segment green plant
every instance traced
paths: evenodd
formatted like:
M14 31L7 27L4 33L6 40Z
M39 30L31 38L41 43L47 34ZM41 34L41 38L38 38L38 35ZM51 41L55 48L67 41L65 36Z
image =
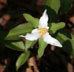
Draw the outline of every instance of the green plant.
M39 24L39 19L34 17L29 14L25 13L23 14L24 18L27 20L27 23L21 24L17 26L10 30L9 32L6 31L6 32L5 31L0 31L0 43L5 45L6 47L10 48L10 49L17 50L17 51L21 51L23 53L19 57L16 63L16 69L18 70L29 58L30 57L31 51L28 49L33 48L35 44L37 44L38 41L39 47L38 47L38 51L37 52L38 52L38 55L37 56L38 58L41 58L43 55L44 54L45 48L47 47L47 43L43 41L43 39L40 37L39 40L31 41L30 40L24 40L24 43L23 40L19 37L20 35L25 35L26 33L32 32L33 29L38 27ZM64 0L56 0L54 1L54 0L45 0L43 7L44 9L47 9L48 12L48 15L49 15L49 23L48 24L50 28L49 28L49 31L48 31L51 35L54 35L55 38L57 38L61 43L63 45L63 50L65 50L66 52L69 53L69 54L74 56L74 44L73 43L74 43L74 36L72 34L70 34L70 37L68 36L69 35L69 32L66 31L64 27L65 27L65 23L64 22L61 22L59 21L58 23L57 20L59 20L58 16L59 18L58 12L60 8L60 10L62 13L67 12L65 10L68 10L69 6L67 5L67 9L66 6L65 6L65 9L63 9L63 4L65 5L63 2L64 2ZM71 2L72 2L72 0L71 1L70 3L68 3L70 5ZM65 31L63 32L63 28ZM69 2L70 0L68 0ZM66 2L65 3L67 4ZM61 2L61 1L63 1ZM66 1L67 1L67 0ZM61 3L62 3L62 4Z

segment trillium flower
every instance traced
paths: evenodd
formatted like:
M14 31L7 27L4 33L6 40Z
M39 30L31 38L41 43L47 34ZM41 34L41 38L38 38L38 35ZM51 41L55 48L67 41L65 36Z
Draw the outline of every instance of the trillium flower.
M34 29L33 29L31 33L28 33L24 36L25 35L20 35L20 37L23 37L27 40L30 40L31 41L39 39L41 36L43 38L46 43L50 44L55 46L62 47L62 46L59 41L52 37L48 32L49 27L48 24L48 16L46 12L48 11L46 9L43 13L43 14L40 18L38 28Z

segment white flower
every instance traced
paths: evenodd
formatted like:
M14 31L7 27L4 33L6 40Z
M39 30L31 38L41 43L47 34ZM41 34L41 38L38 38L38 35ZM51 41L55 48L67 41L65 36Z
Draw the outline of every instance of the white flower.
M38 28L34 29L33 29L31 33L27 33L24 37L24 35L20 35L20 37L23 37L28 40L32 40L31 41L39 39L41 36L43 38L46 43L50 44L55 46L62 47L62 46L59 41L52 37L51 36L48 32L49 27L48 26L48 16L46 12L48 11L46 9L43 13L43 14L40 18Z

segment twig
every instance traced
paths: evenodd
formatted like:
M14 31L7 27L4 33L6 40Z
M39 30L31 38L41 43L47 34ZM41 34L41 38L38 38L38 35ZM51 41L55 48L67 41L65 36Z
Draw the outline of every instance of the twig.
M73 68L72 64L68 63L68 72L73 72Z
M27 70L31 70L29 71L31 72L32 69L30 69L32 66L34 71L35 72L39 72L39 70L38 70L36 62L34 57L31 57L28 62L29 67L31 67ZM27 72L27 71L26 70L26 72Z
M31 68L27 68L26 71L27 72L33 72Z
M51 50L54 51L55 50L55 46L51 45Z

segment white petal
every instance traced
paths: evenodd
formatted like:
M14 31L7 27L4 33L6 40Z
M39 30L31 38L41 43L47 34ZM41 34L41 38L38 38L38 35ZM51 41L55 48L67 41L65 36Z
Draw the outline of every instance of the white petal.
M39 24L39 28L49 28L48 25L48 16L46 12L48 11L46 9L43 13L43 14L40 18Z
M25 35L20 35L20 37L22 37L28 40L32 40L30 41L36 40L40 37L37 35L31 34L29 33L27 34L24 36Z
M34 34L38 34L39 32L39 30L37 29L33 29L32 32Z
M40 37L39 36L35 34L29 34L29 33L24 37L28 40L32 40L30 41L36 40Z
M40 37L39 30L37 29L33 29L32 32L33 35L38 35L36 36Z
M55 38L51 37L52 36L48 34L50 33L46 33L43 37L45 42L47 42L47 43L55 46L62 47L61 43L57 40Z
M33 41L33 40L37 40L40 36L38 33L38 31L39 30L35 29L31 31L33 32L32 33L28 33L24 36L25 35L20 35L20 37L24 37L25 39Z
M25 36L23 35L18 36L21 37L25 38Z

